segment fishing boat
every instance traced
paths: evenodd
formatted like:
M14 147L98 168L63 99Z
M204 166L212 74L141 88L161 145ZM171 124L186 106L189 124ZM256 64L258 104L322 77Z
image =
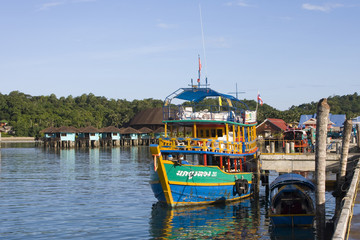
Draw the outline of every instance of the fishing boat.
M315 185L309 180L299 174L291 173L283 174L276 178L270 185L270 198L271 204L269 216L272 222L275 227L281 226L292 227L312 227L315 215L314 199L315 189Z
M233 201L247 197L252 193L253 165L258 149L256 142L256 112L250 110L246 104L235 97L231 95L221 93L210 88L207 82L203 86L198 79L198 84L179 89L166 97L163 107L163 121L165 130L164 137L160 138L158 144L149 145L153 158L150 183L155 196L160 202L164 202L172 207L177 206ZM175 100L180 102L174 105Z

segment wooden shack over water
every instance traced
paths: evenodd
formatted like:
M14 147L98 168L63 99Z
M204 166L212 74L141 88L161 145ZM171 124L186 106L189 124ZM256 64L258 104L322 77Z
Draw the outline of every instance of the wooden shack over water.
M99 146L100 134L100 130L94 127L90 126L87 127L78 129L78 137L76 140L76 145L79 147L97 147Z
M44 140L44 145L56 148L60 147L61 148L71 148L75 147L76 134L79 130L73 127L63 126L62 127L56 128L52 127L45 129L42 131L45 135Z
M113 126L110 126L100 129L101 134L101 138L100 142L101 146L120 146L121 134L121 130L118 128Z

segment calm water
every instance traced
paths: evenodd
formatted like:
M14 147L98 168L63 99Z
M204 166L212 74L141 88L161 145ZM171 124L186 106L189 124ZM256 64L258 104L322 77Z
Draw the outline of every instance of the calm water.
M172 210L157 204L149 185L149 168L151 156L147 147L134 147L99 149L73 150L52 150L34 147L33 144L3 144L0 153L0 239L7 239L229 239L233 238L244 239L314 239L313 230L297 229L293 230L281 229L272 229L267 214L268 207L264 190L262 190L258 201L252 199L227 205L186 208ZM328 219L331 217L334 201L330 194L327 194Z

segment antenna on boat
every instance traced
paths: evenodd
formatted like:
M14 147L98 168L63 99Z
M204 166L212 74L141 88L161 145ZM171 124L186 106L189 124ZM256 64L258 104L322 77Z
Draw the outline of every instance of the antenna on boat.
M205 77L206 85L205 83L206 88L208 86L207 75L208 75L207 72L207 63L206 59L205 44L204 36L203 25L202 18L201 5L199 2L199 6L200 20L201 26L202 40L203 50L205 66ZM200 62L200 56L199 58L199 64Z
M236 91L234 92L230 92L227 94L236 94L236 98L238 99L238 94L241 93L246 93L244 92L239 92L237 86L237 82L236 85Z

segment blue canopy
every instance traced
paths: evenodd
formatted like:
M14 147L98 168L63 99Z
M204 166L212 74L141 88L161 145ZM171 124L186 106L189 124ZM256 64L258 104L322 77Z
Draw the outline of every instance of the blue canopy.
M221 97L229 99L235 101L241 102L240 100L230 95L220 93L209 88L182 88L183 92L180 93L175 96L174 98L176 98L184 100L196 102L200 102L202 100L207 97Z
M287 174L283 174L276 178L270 185L270 187L271 191L276 188L286 185L290 185L292 184L297 185L301 185L306 186L312 190L315 190L315 185L309 180L302 176L298 174L293 173L289 173Z

